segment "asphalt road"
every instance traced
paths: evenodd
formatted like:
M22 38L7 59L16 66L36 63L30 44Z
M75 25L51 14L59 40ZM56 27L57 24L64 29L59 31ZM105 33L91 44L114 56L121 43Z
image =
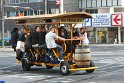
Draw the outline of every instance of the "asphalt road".
M92 45L90 46L91 50L92 60L94 61L96 66L98 67L93 73L89 74L88 74L84 71L77 71L72 73L68 76L62 76L59 71L59 68L56 68L56 67L51 70L47 69L44 67L38 66L40 67L34 66L32 67L30 71L23 71L21 67L21 64L17 64L15 60L15 53L11 51L0 51L0 80L5 80L5 83L124 83L124 49L124 45Z

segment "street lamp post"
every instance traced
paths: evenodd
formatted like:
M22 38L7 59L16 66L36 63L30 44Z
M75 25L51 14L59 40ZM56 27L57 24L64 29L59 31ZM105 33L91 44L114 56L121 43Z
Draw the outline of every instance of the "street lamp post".
M3 0L1 0L1 16L2 26L1 33L2 45L2 49L4 46L4 9L3 4Z

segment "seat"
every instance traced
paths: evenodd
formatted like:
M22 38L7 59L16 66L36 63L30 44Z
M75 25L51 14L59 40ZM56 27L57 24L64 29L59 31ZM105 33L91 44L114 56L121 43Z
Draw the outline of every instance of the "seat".
M34 45L31 46L35 48L38 47L38 44L34 44Z
M40 50L42 48L47 48L46 43L43 44L38 46Z

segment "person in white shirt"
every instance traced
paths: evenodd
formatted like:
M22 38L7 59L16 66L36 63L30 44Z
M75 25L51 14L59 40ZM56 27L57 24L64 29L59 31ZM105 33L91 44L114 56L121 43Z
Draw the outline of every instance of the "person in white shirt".
M55 41L56 39L65 40L65 38L60 37L55 34L54 31L55 33L55 28L51 27L53 28L50 28L50 31L46 34L45 38L46 44L48 49L56 48L58 50L59 54L59 59L57 60L61 61L65 61L63 59L63 48L59 45L55 43Z
M87 35L86 28L81 28L80 31L81 31L80 34L80 39L82 40L82 44L89 45L89 41Z

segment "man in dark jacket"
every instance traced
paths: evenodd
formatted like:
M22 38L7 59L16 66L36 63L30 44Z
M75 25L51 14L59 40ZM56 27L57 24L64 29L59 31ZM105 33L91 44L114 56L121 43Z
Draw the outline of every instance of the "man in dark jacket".
M45 42L45 36L47 33L46 34L46 30L43 26L41 29L41 32L39 34L39 45L43 45Z
M32 45L38 44L39 40L39 36L40 28L39 26L36 26L35 29L30 35L29 41L31 42L31 46Z
M38 47L39 40L39 36L40 28L39 26L36 26L34 31L32 32L31 33L29 37L29 42L31 43L32 47ZM37 50L36 50L32 48L32 49L35 53L36 62L37 60L38 62L38 56L39 58L38 54Z
M19 36L18 32L18 28L14 28L11 33L11 43L12 47L14 50L15 51L16 51L16 47L18 38Z

